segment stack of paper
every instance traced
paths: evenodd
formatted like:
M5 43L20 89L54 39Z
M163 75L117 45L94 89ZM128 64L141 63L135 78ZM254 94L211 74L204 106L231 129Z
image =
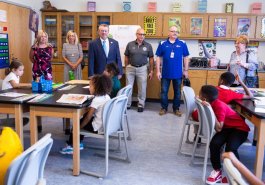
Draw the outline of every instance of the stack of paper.
M254 103L255 107L260 108L265 108L265 97L257 97L254 99Z
M76 94L63 94L60 99L55 102L60 103L75 104L83 104L86 100L95 97L92 95Z

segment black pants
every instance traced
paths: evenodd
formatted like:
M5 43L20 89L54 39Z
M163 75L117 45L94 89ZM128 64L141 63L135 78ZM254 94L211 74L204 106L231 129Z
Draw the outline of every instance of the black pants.
M87 132L98 133L96 130L95 132L92 124L94 117L85 125L86 126L82 129L89 131ZM72 146L73 144L73 131L71 128L71 134L70 132L69 141L68 139L67 144ZM80 120L80 122L81 124L84 118L87 114L88 113L84 114L84 115ZM80 141L83 141L84 137L84 135L80 135Z
M217 132L213 137L210 143L210 156L212 165L215 170L217 170L221 169L221 156L222 148L224 145L225 143L225 152L233 152L238 159L239 159L239 156L237 150L242 143L247 139L248 133L243 131L232 128L225 128L227 129L222 129L222 131L221 132Z

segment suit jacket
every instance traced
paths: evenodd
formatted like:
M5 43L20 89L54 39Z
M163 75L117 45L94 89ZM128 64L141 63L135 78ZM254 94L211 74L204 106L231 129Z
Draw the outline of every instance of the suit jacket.
M95 74L102 74L105 68L106 64L114 62L118 65L120 71L120 75L122 75L123 74L121 58L120 54L119 45L117 41L113 39L109 38L109 51L108 56L106 56L100 38L98 38L89 43L89 58L88 73L88 77L92 76Z

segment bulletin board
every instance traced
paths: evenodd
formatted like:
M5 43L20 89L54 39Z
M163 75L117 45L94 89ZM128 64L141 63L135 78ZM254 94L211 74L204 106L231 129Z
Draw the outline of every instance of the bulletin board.
M126 49L127 44L132 41L135 40L136 40L136 32L139 27L140 29L140 26L138 25L110 25L109 28L109 37L114 39L118 41L119 42L119 46L121 57L123 67L125 65L124 58L125 58L124 53Z
M0 33L0 69L4 68L8 68L9 66L9 51L8 38L8 34L4 33Z

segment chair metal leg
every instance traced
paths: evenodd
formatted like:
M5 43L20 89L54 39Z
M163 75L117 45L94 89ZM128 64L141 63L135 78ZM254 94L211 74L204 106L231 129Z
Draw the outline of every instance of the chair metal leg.
M130 140L132 140L131 135L129 124L127 113L126 109L125 112L124 116L126 121L128 131L128 135L127 139Z
M178 150L177 154L180 155L182 152L181 151L183 140L186 127L186 123L184 123L181 134L180 139Z
M186 143L190 144L194 143L193 142L189 140L190 126L192 125L189 124L187 125L188 127L186 138Z
M203 172L202 179L204 183L206 179L206 173L207 163L208 159L209 147L210 140L208 138L207 140L205 152L204 163L203 170Z

